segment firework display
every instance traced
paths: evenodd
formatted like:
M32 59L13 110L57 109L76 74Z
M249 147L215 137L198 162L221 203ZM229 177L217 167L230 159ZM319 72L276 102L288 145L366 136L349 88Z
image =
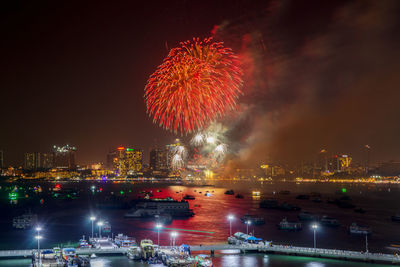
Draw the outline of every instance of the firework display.
M191 41L182 42L179 47L172 49L165 60L150 77L145 88L145 98L148 114L153 118L153 122L176 133L187 133L203 129L216 119L225 115L227 111L234 109L238 98L241 93L242 79L242 72L239 66L239 61L230 48L224 47L223 42L214 42L211 37L200 41L198 38Z

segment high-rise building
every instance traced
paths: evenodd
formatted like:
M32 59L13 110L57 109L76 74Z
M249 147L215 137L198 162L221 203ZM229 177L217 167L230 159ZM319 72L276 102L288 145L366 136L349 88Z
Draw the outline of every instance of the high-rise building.
M143 164L142 160L143 158L143 154L142 150L128 147L124 147L120 146L114 151L109 152L107 156L107 167L110 169L115 170L118 176L137 175L142 172L143 168Z
M166 149L155 148L150 151L150 167L152 170L159 171L164 171L168 170L168 150Z
M74 169L76 168L75 157L76 147L66 145L61 147L57 146L53 146L53 167L57 168Z
M53 164L54 160L53 158L53 154L49 153L41 153L40 156L40 164L39 168L44 169L48 169L53 168Z
M24 169L27 170L38 170L36 169L40 168L40 153L36 152L32 152L28 153L25 153L24 158Z
M4 155L2 150L0 150L0 169L3 168L4 164L4 157L3 159Z

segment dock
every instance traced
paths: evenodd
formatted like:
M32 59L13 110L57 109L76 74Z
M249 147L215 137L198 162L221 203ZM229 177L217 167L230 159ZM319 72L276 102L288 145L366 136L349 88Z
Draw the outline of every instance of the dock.
M190 251L210 251L211 255L213 255L215 251L232 250L237 250L243 253L250 252L254 253L275 254L281 254L295 256L301 256L325 258L341 260L365 262L372 263L383 263L400 265L400 258L395 254L371 253L356 251L330 249L290 246L279 245L247 244L233 245L227 244L218 244L214 245L190 246ZM89 255L93 254L100 255L122 255L126 254L127 248L100 249L92 248L78 248L76 251L77 255ZM31 257L33 252L37 252L36 248L31 250L0 250L0 258L18 258ZM174 247L169 246L160 246L159 250L169 250Z

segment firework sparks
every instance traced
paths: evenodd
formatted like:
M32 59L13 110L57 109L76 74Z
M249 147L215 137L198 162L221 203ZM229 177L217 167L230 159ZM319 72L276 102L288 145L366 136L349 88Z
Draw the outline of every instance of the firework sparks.
M206 142L209 144L213 144L217 141L216 140L214 136L209 136L206 138Z
M181 155L177 154L175 154L172 159L172 168L175 170L177 170L183 167L184 165L183 159L182 159Z
M197 146L203 145L202 144L204 140L204 138L203 134L199 133L197 134L193 137L191 141L192 145Z
M230 48L225 48L221 42L213 42L211 37L201 41L197 38L190 41L182 42L179 47L172 49L164 61L150 77L145 88L145 98L148 114L153 117L154 122L165 128L176 132L185 133L192 132L205 127L214 120L223 116L230 110L234 109L238 98L241 93L242 79L242 71L239 66L239 61Z

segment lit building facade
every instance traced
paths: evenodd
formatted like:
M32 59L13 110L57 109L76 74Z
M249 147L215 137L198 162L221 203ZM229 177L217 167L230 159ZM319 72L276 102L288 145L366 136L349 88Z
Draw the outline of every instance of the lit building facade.
M120 146L115 151L111 151L107 156L107 167L110 169L115 170L118 176L137 175L142 174L143 168L143 154L142 150L138 149L131 148Z
M40 153L36 152L33 152L29 153L25 153L24 158L24 169L27 170L38 170L36 169L40 168Z
M165 149L155 148L157 149L152 149L150 152L150 168L154 171L164 171L168 170L168 151L169 150Z

